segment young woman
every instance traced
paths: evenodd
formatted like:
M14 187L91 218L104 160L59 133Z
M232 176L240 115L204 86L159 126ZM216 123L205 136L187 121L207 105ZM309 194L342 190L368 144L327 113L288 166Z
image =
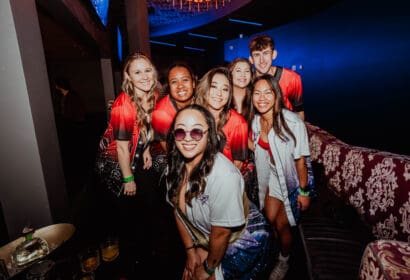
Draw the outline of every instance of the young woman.
M118 162L123 180L123 189L118 198L110 192L107 196L107 205L103 208L107 210L107 223L113 222L112 229L120 238L120 243L124 245L141 241L143 246L150 244L149 239L151 227L149 219L145 217L144 211L148 211L152 204L152 188L149 174L152 161L149 151L149 144L153 137L153 132L151 126L151 116L154 108L156 96L155 87L157 79L157 71L149 58L141 53L135 53L128 56L124 63L122 91L115 100L112 106L110 121L106 130L100 142L99 155L104 160ZM141 245L138 249L139 254L143 250ZM135 168L132 168L132 162L135 162ZM146 251L151 250L146 247Z
M310 204L308 172L305 157L309 156L308 136L304 122L299 118L297 114L287 110L284 104L278 82L273 76L266 74L256 78L253 83L253 103L257 112L252 124L252 135L259 186L259 193L260 205L272 227L273 231L277 233L280 245L280 251L278 260L268 279L283 279L287 273L289 253L292 241L291 226L296 226L301 210L306 210Z
M168 166L166 178L168 191L167 199L175 209L175 217L179 233L186 249L187 259L182 279L256 279L257 275L266 267L270 242L269 226L261 213L244 195L244 182L241 174L231 161L218 152L218 138L214 118L212 114L204 108L198 105L190 105L179 111L176 116L167 140L168 150ZM197 243L201 235L206 243Z
M195 96L195 103L200 105L208 109L214 117L217 126L220 148L224 155L233 162L240 169L247 158L248 142L248 126L246 120L237 112L231 108L232 96L232 83L231 76L228 69L224 67L218 67L210 70L202 77L198 84Z
M248 59L242 58L236 58L229 64L228 68L230 73L231 73L233 86L233 91L232 108L236 110L239 113L247 120L249 125L252 120L253 116L253 109L251 89L250 87L253 76L251 65Z
M233 97L231 107L241 114L247 122L249 129L254 115L252 100L251 86L250 87L253 76L251 65L248 59L242 58L236 58L229 64L228 68L232 76L233 90ZM248 157L242 166L241 171L245 180L245 188L249 199L259 207L258 189L258 185L255 165L253 151L248 150Z
M165 143L167 134L174 118L178 110L193 103L194 90L196 83L195 74L189 65L183 62L176 62L169 67L167 73L167 81L168 79L167 87L169 94L165 95L157 104L153 113L152 119L153 128L156 134L156 136L159 140L164 151L166 150Z
M156 95L154 90L157 76L156 70L149 58L140 53L136 53L129 56L124 63L123 74L122 92L118 95L112 106L110 121L107 129L100 142L100 150L104 150L106 156L118 160L122 175L124 179L124 189L123 194L127 196L132 196L136 194L137 188L131 164L135 156L143 156L143 169L150 168L152 163L150 154L147 148L149 143L153 137L153 132L151 126L151 116L154 108ZM144 146L142 155L135 155L138 144Z

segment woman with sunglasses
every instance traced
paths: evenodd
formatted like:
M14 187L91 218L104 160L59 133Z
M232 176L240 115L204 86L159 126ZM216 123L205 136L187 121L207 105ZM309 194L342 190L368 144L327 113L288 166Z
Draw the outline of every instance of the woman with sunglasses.
M195 103L208 109L214 117L216 123L219 141L219 145L220 151L240 169L247 158L248 144L248 127L247 122L241 114L231 108L232 96L232 80L228 68L224 67L217 67L208 71L200 80L197 87L195 95Z
M168 152L168 166L166 174L167 190L167 200L174 208L176 224L186 250L187 258L182 279L255 279L266 267L270 243L269 227L265 219L254 204L248 201L244 191L244 181L242 175L232 162L218 151L218 137L214 117L209 111L198 105L189 105L178 112L171 127L167 140ZM199 242L200 238L206 242Z

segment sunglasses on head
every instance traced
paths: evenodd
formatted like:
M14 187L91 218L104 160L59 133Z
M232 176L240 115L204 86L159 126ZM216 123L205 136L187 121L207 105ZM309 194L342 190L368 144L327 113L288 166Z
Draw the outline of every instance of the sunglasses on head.
M204 134L209 130L204 130L197 128L195 128L189 131L185 130L181 128L177 128L179 129L175 129L173 133L176 141L181 141L185 139L187 134L189 133L190 136L193 140L198 141L202 139Z

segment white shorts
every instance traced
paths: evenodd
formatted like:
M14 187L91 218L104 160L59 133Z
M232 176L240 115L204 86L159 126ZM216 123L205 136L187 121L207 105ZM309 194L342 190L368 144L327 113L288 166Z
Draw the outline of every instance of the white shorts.
M276 169L276 166L270 164L271 173L269 179L269 185L268 190L270 198L271 197L273 197L283 202L284 200L284 196L281 190L280 186Z

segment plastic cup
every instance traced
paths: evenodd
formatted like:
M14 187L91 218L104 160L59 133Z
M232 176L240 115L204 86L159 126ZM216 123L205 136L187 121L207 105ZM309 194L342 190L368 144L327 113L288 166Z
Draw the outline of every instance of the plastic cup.
M119 251L118 238L112 237L106 237L100 244L101 253L103 261L109 262L114 260L118 257L119 253Z

